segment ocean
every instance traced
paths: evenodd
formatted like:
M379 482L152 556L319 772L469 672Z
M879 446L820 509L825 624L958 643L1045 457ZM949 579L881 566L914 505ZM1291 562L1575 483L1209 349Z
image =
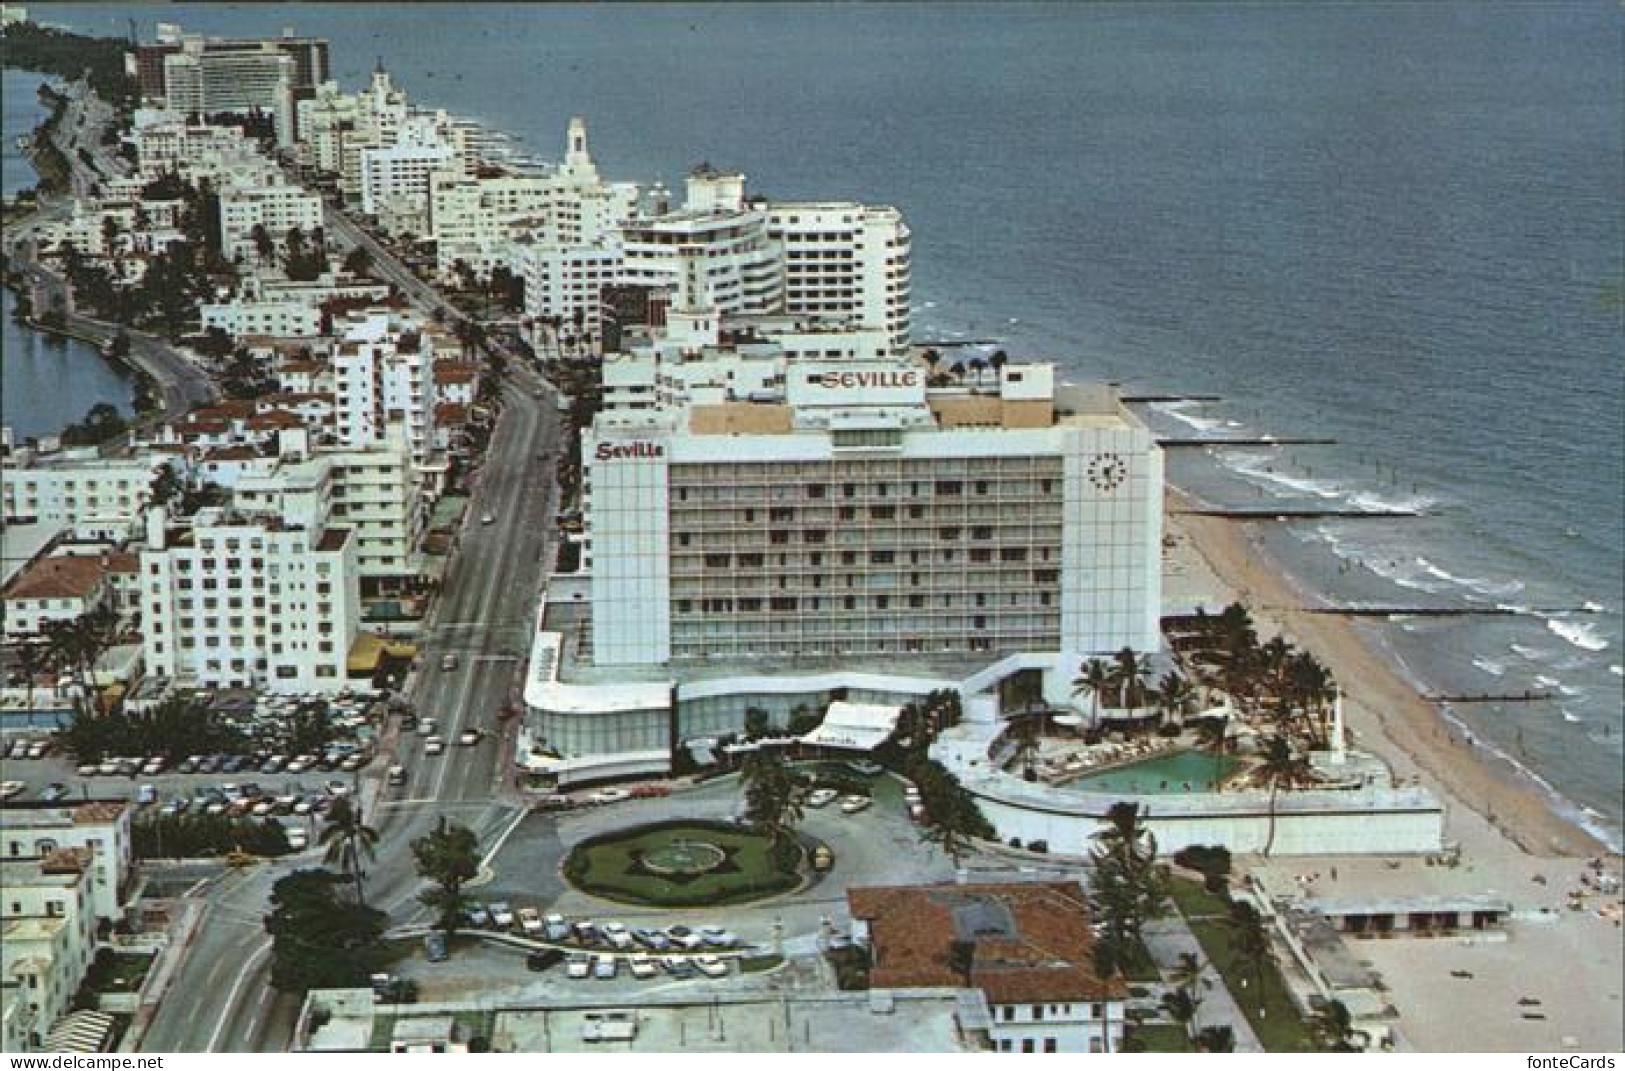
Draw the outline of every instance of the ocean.
M146 38L160 19L214 34L273 34L285 25L332 39L335 77L354 88L380 58L415 99L484 121L542 157L559 157L568 116L588 116L594 154L606 175L672 186L699 161L744 170L753 190L777 197L851 198L898 205L913 228L917 336L996 339L1015 356L1055 359L1074 378L1110 378L1137 392L1220 394L1221 402L1151 406L1146 416L1165 432L1329 437L1337 446L1175 452L1169 470L1179 484L1218 504L1416 505L1426 516L1398 521L1309 522L1271 527L1265 545L1326 601L1382 605L1521 607L1549 612L1490 618L1412 618L1371 630L1429 692L1554 692L1550 702L1462 705L1449 713L1541 780L1574 818L1619 843L1625 761L1621 607L1625 599L1625 412L1624 14L1616 3L1282 4L394 5L386 9L347 5L52 5L47 17L89 31L123 35L132 16Z

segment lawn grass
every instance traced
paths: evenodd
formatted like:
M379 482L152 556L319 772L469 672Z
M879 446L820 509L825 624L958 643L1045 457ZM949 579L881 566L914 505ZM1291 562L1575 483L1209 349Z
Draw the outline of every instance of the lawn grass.
M1129 1026L1125 1031L1124 1050L1132 1052L1187 1053L1196 1051L1191 1045L1184 1027L1174 1024L1143 1024Z
M1232 930L1223 920L1209 918L1190 919L1189 926L1204 950L1204 954L1218 972L1266 1050L1272 1052L1308 1052L1319 1051L1281 975L1278 965L1272 962L1265 965L1262 982L1263 999L1258 995L1259 984L1251 964L1232 951L1230 945Z
M1132 940L1128 944L1127 954L1122 965L1122 974L1129 982L1162 982L1162 977L1148 949L1142 941Z
M631 829L584 841L573 850L564 869L569 880L591 894L618 901L655 907L719 906L750 901L796 888L800 880L795 868L800 852L793 845L776 849L770 838L749 830L721 824L693 822L671 822ZM726 868L686 877L653 874L639 864L639 854L668 846L678 839L700 841L730 852Z
M1167 887L1170 898L1181 914L1190 919L1209 917L1228 917L1231 902L1223 895L1208 892L1200 881L1170 875Z

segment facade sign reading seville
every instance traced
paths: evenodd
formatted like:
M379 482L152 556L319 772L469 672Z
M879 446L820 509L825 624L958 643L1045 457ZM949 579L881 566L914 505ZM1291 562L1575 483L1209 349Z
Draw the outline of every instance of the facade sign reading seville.
M793 406L806 407L857 406L909 406L922 404L925 396L925 376L919 368L903 364L891 365L874 362L836 362L822 361L812 365L789 368L788 401Z
M601 442L597 444L594 455L595 461L607 461L631 459L650 459L665 457L665 448L663 444L638 441L627 443L617 443Z

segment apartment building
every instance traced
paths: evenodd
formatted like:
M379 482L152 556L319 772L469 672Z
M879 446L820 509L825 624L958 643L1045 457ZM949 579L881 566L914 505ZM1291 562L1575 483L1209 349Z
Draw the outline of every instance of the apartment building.
M390 231L426 235L431 231L430 204L431 181L438 173L454 181L470 175L470 158L466 131L448 120L444 112L428 114L410 113L402 123L392 143L373 148L363 148L360 153L360 198L363 211L378 218L380 225Z
M7 524L35 522L70 527L83 523L118 524L134 530L159 469L166 463L161 455L149 454L132 458L66 457L30 457L24 453L0 471L0 515Z
M38 856L16 858L0 857L0 980L0 1035L7 1053L41 1052L52 1026L72 1009L72 1002L92 962L96 946L96 919L90 900L86 853L69 848Z
M254 236L256 227L262 227L280 248L289 230L296 227L306 234L324 226L323 207L320 197L302 187L277 181L269 184L228 184L221 187L218 197L218 213L222 250L226 258L253 261L258 257Z
M188 520L171 526L161 506L147 511L147 541L142 553L144 652L148 674L205 686L261 688L276 692L335 691L346 684L346 660L359 624L359 574L354 529L327 523L332 510L334 482L330 463L315 460L280 467L272 479L241 478L229 508L205 508Z
M760 204L745 201L745 176L702 167L689 175L683 209L628 221L622 229L622 284L686 288L693 306L731 315L778 312L783 309L784 273L780 248L769 232L767 210Z
M356 311L333 323L333 332L340 339L332 354L337 439L342 445L359 446L383 442L392 423L404 423L415 463L425 464L434 452L434 426L436 337L418 318L387 308Z
M252 300L239 297L226 301L201 303L199 307L200 321L203 332L215 327L236 339L249 335L277 338L313 338L321 334L322 313L318 307L301 301L280 301Z
M1163 461L1150 432L1107 391L1054 385L1051 365L1007 365L984 383L928 389L924 367L904 360L790 365L782 397L601 413L583 444L591 570L591 655L594 665L701 665L861 656L975 656L990 661L1010 653L1151 650L1158 646Z
M903 353L909 344L911 296L910 232L899 212L890 206L867 206L849 202L776 202L769 205L768 234L782 249L785 279L784 312L812 316L884 332L892 353Z
M621 273L622 258L619 245L612 242L566 245L554 243L521 243L512 246L511 256L514 270L525 279L525 312L539 322L556 318L567 327L597 334L601 324L602 294L605 287L616 282Z
M124 917L123 903L135 866L131 836L132 808L127 802L103 800L57 804L10 801L0 805L0 859L44 858L64 850L77 853L88 876L85 896L89 911L96 922L116 923Z

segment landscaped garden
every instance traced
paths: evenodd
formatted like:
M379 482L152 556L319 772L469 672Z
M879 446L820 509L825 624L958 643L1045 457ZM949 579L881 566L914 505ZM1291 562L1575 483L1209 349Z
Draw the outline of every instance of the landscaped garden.
M801 884L802 849L792 836L775 838L745 827L701 821L676 821L644 825L594 837L579 844L565 861L564 876L581 890L610 900L654 907L710 906L742 903L793 890Z

